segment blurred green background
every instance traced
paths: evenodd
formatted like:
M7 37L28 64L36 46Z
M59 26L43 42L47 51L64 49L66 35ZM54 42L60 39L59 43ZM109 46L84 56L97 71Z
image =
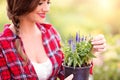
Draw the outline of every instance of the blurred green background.
M99 53L96 54L97 58L93 60L94 62L94 69L93 73L94 77L94 80L120 80L120 0L51 0L51 9L47 16L47 22L52 23L57 30L59 32L61 36L63 41L66 39L69 34L73 34L77 32L78 31L80 31L81 34L90 34L94 36L98 34L104 34L107 41L107 50L101 54ZM6 12L6 0L0 0L0 31L2 32L4 24L9 23L11 23L7 17Z

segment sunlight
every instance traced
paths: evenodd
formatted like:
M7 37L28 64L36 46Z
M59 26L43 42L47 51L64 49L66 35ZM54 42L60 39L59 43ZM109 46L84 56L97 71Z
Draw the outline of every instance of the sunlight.
M111 4L110 0L99 0L98 3L99 1L99 6L103 9L108 10L106 9L111 9Z
M111 19L114 13L115 8L114 3L114 1L110 0L97 0L96 12L96 16L97 15L99 19L106 21L110 19L110 17Z

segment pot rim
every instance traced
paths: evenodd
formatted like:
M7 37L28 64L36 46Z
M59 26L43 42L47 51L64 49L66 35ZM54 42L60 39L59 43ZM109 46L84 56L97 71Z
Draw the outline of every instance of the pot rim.
M90 66L79 67L75 67L67 66L63 64L64 67L77 69L82 69L91 68L92 66L92 64L88 65Z

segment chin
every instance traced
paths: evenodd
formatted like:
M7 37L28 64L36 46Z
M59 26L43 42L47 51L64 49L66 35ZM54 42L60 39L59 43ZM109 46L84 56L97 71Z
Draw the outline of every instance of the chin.
M35 23L45 23L45 21L38 21Z
M45 19L41 20L38 20L37 23L44 23L45 21Z

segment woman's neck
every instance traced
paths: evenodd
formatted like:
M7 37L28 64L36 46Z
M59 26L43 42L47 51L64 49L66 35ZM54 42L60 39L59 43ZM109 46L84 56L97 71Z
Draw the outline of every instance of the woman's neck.
M19 28L20 33L29 34L30 33L34 33L34 32L36 28L36 24L33 22L25 21L21 21L20 24L20 30Z

